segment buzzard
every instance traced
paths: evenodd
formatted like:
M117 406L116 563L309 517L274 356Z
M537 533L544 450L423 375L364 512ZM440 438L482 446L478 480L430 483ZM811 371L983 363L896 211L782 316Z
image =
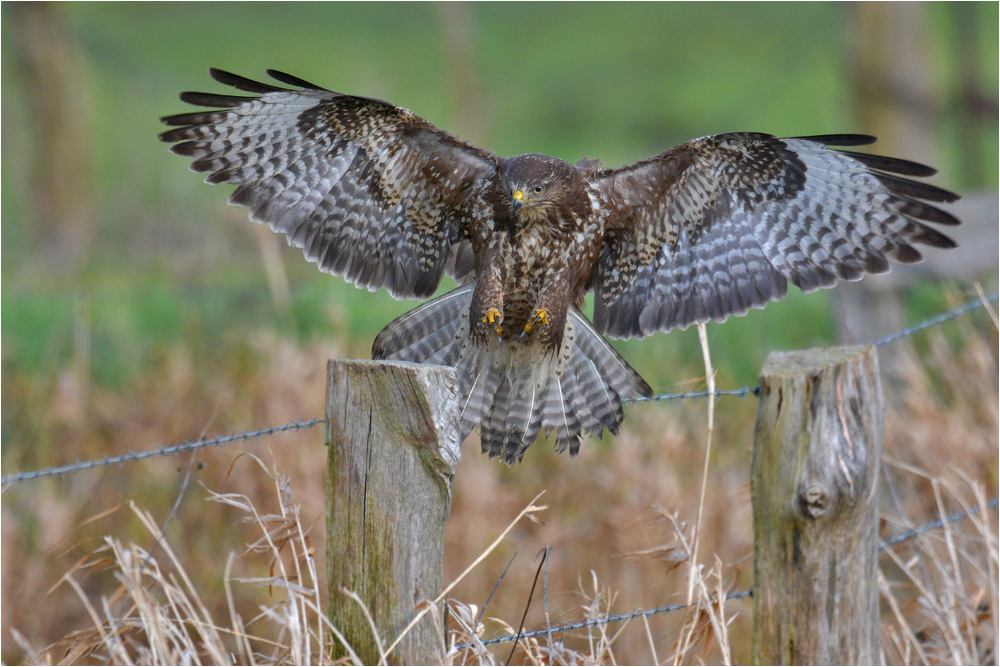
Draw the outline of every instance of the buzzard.
M229 201L250 208L249 218L281 233L321 269L373 291L385 287L396 298L430 298L446 272L461 286L402 315L377 335L372 357L449 365L457 369L462 437L480 427L483 452L512 464L544 432L554 434L557 450L577 453L582 432L617 433L625 400L652 395L648 384L602 337L631 338L744 313L784 297L789 282L807 292L889 270L890 261L919 262L917 244L951 249L955 242L925 223L956 225L959 220L926 202L953 202L956 194L906 178L931 176L936 171L915 162L831 148L871 144L873 137L843 134L780 139L763 133L727 133L695 139L629 166L604 170L596 159L572 164L538 153L505 158L457 139L404 108L380 100L336 93L281 72L267 71L283 88L212 69L213 79L252 95L182 93L181 101L212 109L163 118L173 128L160 136L176 153L193 159L192 170L208 173L207 182L237 185ZM580 310L587 291L596 297L592 324Z

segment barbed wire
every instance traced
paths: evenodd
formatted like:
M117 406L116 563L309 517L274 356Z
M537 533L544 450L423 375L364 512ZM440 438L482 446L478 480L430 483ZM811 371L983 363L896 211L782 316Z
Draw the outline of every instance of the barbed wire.
M591 620L561 624L512 635L506 635L478 641L477 643L467 643L456 645L457 651L473 648L481 643L483 646L547 635L551 633L569 631L626 621L643 616L647 616L684 610L693 605L683 604L671 604L648 609L638 609L630 613L616 614ZM880 550L909 540L922 534L979 513L984 509L999 507L1000 497L995 497L982 505L948 515L943 518L906 531L886 540L880 542L878 546ZM726 595L724 601L752 597L752 587L744 591Z
M571 623L567 623L512 635L491 638L479 641L484 645L498 644L514 640L546 635L550 632L561 632L599 626L617 622L623 622L643 616L650 616L682 610L692 606L687 604L674 604L661 606L646 610L638 609L629 613L610 615L606 617ZM752 589L726 595L725 601L752 597ZM473 648L474 644L462 644L455 647L459 650Z
M717 390L713 392L704 391L700 392L692 392L656 395L651 397L643 397L623 399L623 402L636 403L666 400L671 402L676 400L704 398L714 394L716 398L723 396L736 396L741 398L745 398L749 395L759 395L760 389L759 385L754 387L744 387L740 389L728 390Z
M219 446L237 441L253 439L266 436L272 436L284 432L310 428L325 422L325 418L305 421L293 421L286 425L239 433L208 439L186 442L178 445L164 446L150 450L129 453L98 459L3 476L0 482L3 486L46 477L70 474L88 469L143 460L158 456L166 456L200 449L213 446Z
M165 456L199 449L211 446L219 446L233 442L273 435L286 431L309 428L325 421L321 418L300 422L293 422L283 426L233 434L216 438L160 447L152 450L131 453L3 476L0 483L5 488L9 485L51 476L60 476L100 467L138 461L157 456ZM1000 292L988 297L971 301L959 307L928 319L918 324L876 341L874 346L881 346L939 324L990 302L1000 300ZM624 400L625 402L638 403L665 400L671 402L679 400L707 398L712 392L694 392L670 393ZM759 395L760 386L728 390L718 390L714 392L714 397L731 396L745 398L750 394Z
M940 528L947 524L958 521L972 515L980 513L983 509L996 508L1000 502L1000 497L994 497L982 506L978 506L946 516L942 519L937 520L916 528L910 529L880 543L880 548L885 548L905 541L934 529Z
M922 322L880 339L871 344L876 347L880 347L928 328L942 323L974 309L984 306L986 302L992 302L1000 300L1000 291L984 299L975 299L961 306L928 319ZM671 393L625 400L624 402L636 403L666 400L672 402L676 400L687 399L706 398L712 393L707 391L700 392ZM760 396L760 385L752 387L745 387L733 390L718 390L713 393L716 398L723 396L736 396L744 399L749 395Z
M993 302L1000 299L1000 291L982 299L976 299L954 309L930 318L920 323L879 339L873 343L877 348L896 340L909 336L922 330L942 323L946 321L976 308L985 306L987 302Z

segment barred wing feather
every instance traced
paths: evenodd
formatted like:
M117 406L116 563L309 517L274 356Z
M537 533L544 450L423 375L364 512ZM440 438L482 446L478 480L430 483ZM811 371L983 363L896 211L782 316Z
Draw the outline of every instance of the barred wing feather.
M785 296L788 281L807 292L844 280L857 281L865 274L889 271L890 260L907 263L922 259L914 244L955 247L949 238L924 223L959 224L955 218L926 202L952 202L957 196L940 188L899 176L929 176L935 170L913 162L827 148L870 143L875 139L855 134L781 139L758 133L732 133L694 140L630 167L600 172L595 178L602 209L609 209L609 231L591 282L596 295L594 322L597 330L614 337L639 336L739 314Z
M382 101L334 93L291 76L269 70L269 74L278 81L301 89L282 88L211 69L212 78L255 96L183 93L182 101L219 109L168 116L162 122L179 127L161 134L161 140L175 144L171 151L192 158L192 170L209 173L206 182L236 184L229 202L249 207L251 219L282 233L323 271L344 276L351 282L374 291L384 286L397 298L431 296L445 270L468 274L468 236L490 221L490 209L483 197L490 192L497 173L493 154L458 141L407 110Z

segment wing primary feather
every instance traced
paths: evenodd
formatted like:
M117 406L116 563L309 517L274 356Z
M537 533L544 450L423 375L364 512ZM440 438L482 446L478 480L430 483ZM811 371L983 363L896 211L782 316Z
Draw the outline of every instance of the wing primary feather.
M180 93L180 101L197 106L232 108L248 102L256 101L257 97L229 95L187 91Z
M838 153L848 156L870 168L898 174L920 177L928 177L939 173L936 169L926 165L908 160L851 151L838 151Z
M270 77L284 84L299 87L304 89L308 89L327 92L332 92L327 89L304 80L298 77L273 69L267 69L266 72Z
M942 188L925 183L918 182L873 170L872 174L881 181L883 185L893 193L915 198L938 202L953 202L959 199L958 195Z
M824 135L814 135L808 136L790 137L790 139L797 139L816 142L828 146L858 146L874 144L877 140L875 136L860 134L826 134Z
M951 238L932 228L915 221L911 221L912 228L906 236L908 241L920 243L934 247L949 249L957 247L957 243ZM918 251L915 258L906 263L912 263L922 259Z
M246 92L261 94L277 92L289 92L287 89L256 81L250 79L227 71L215 68L210 68L209 71L211 77L220 83L233 87Z
M188 126L199 125L214 122L221 120L220 114L230 113L223 111L201 111L197 112L190 112L161 117L161 122L169 126ZM191 138L190 132L190 127L181 127L159 134L160 141L171 142L180 141Z
M960 221L953 215L943 210L929 204L901 195L897 195L899 202L899 211L906 216L926 221L949 226L955 226L960 224Z

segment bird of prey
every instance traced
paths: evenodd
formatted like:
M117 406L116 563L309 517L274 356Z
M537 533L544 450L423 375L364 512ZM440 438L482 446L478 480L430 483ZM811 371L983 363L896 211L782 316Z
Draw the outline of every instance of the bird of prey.
M919 262L917 244L951 249L955 242L927 224L956 225L956 218L926 202L953 202L957 195L911 178L933 175L935 170L915 162L831 148L871 144L873 137L845 134L780 139L764 133L739 132L702 137L626 167L604 170L596 159L572 163L536 153L505 158L454 138L408 110L380 100L337 93L283 73L267 70L280 87L212 69L213 79L251 95L182 93L181 101L212 109L163 118L173 128L160 135L173 152L193 159L192 170L208 173L207 182L237 185L229 201L250 208L249 219L271 226L322 270L374 291L385 286L395 298L428 298L448 272L461 286L402 315L377 335L372 357L455 366L463 438L479 426L483 451L512 464L544 432L554 435L557 449L577 453L582 433L617 433L625 400L652 395L649 385L602 337L629 338L742 314L784 297L789 282L806 292L889 270L890 262ZM586 292L594 292L593 323L580 310Z

